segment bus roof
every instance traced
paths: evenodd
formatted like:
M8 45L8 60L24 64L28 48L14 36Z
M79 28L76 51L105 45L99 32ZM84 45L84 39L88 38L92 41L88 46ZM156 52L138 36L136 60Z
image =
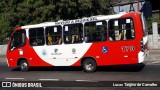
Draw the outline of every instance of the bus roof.
M62 20L55 22L46 22L38 24L30 25L22 26L22 29L35 28L42 27L51 26L64 25L68 24L81 23L89 22L93 21L106 20L112 19L119 18L124 15L128 13L119 13L121 14L107 15L99 15L95 16L87 17L80 19L68 20L64 21Z

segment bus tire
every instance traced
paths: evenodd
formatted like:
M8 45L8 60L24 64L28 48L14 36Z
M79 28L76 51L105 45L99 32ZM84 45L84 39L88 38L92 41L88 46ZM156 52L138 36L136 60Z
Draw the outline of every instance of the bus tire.
M23 72L25 72L29 70L29 65L27 61L28 60L23 60L21 61L20 62L20 70Z
M94 59L88 58L84 60L83 64L83 68L85 72L95 72L97 67L97 65Z

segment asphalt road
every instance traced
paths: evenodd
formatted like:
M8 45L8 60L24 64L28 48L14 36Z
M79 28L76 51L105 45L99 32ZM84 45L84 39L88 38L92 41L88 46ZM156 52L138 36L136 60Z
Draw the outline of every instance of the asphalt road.
M96 72L92 73L88 73L84 72L83 71L81 67L48 67L32 68L27 72L22 72L17 68L12 69L8 67L6 62L0 62L0 81L44 81L53 81L54 87L50 88L46 88L49 89L53 89L53 88L57 90L65 89L66 90L73 90L77 89L82 90L80 89L89 90L86 88L90 87L90 89L95 90L100 90L98 89L105 90L106 90L105 86L103 84L104 82L102 81L160 81L160 64L151 63L147 63L135 65L131 65L115 66L99 67ZM58 87L55 88L58 82L59 83ZM83 84L87 82L89 82L87 84ZM69 87L66 88L67 84ZM73 87L70 86L74 85L73 86ZM140 89L143 90L143 88ZM153 88L156 89L158 88Z
M1 62L0 65L0 80L16 80L31 81L44 80L59 81L94 81L92 82L97 81L156 81L156 80L160 81L160 77L159 79L160 73L160 65L146 64L148 65L143 64L135 65L115 66L99 67L96 72L92 73L88 73L84 72L83 71L80 67L48 67L32 68L27 72L22 72L17 68L14 69L8 68L7 64L5 62Z

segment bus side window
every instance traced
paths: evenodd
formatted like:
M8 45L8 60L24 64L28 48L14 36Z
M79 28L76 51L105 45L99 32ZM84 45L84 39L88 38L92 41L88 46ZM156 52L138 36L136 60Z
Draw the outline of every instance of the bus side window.
M31 46L37 46L37 43L35 38L30 38L30 42Z
M132 39L132 38L131 25L130 24L126 24L126 38L128 39Z
M64 43L67 44L81 43L83 42L82 38L83 40L83 25L80 23L76 24L72 24L66 25L63 27L64 29L63 28L64 32Z
M115 40L115 36L114 25L113 26L114 22L110 20L109 23L109 39L110 41L114 41Z
M86 22L84 27L85 31L84 29L85 33L85 41L86 43L95 42L101 42L106 41L107 37L107 35L106 31L107 33L106 28L106 21L97 21L95 22Z
M115 41L124 40L130 40L134 39L135 35L134 27L133 22L133 20L129 18L125 18L121 19L114 19L109 21L109 39L110 41L114 41L117 40Z
M45 31L46 29L46 35L45 33L46 37L46 44L49 45L57 45L62 44L62 27L60 26L49 26L51 27L46 27Z
M133 21L132 19L126 19L126 39L134 39L135 35L135 33Z
M40 27L42 28L33 28L29 29L29 42L31 46L41 46L45 44L44 39L44 28Z

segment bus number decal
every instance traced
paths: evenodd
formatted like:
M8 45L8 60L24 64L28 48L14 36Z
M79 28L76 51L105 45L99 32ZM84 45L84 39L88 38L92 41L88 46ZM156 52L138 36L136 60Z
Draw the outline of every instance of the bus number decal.
M133 46L123 46L121 47L122 51L123 52L134 51L135 49L135 47Z

